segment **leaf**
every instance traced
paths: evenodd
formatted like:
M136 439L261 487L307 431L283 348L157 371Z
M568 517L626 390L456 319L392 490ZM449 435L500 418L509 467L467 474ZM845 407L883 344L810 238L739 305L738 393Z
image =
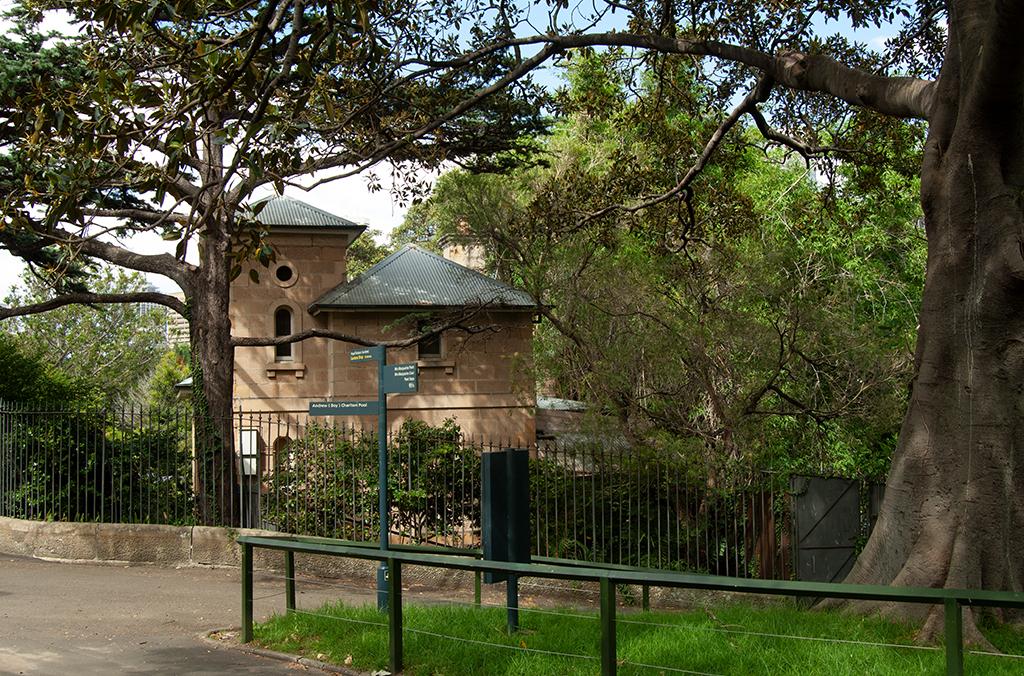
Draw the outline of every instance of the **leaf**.
M229 280L234 281L241 273L242 269L241 265L236 265L232 267L229 273Z
M259 284L259 276L258 272L254 269L250 269L249 276L253 283Z

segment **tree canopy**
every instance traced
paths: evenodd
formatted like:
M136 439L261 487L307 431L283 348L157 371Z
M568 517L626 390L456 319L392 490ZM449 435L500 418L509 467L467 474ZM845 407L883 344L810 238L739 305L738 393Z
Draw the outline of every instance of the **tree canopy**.
M13 337L21 351L44 361L50 368L64 373L73 380L90 383L107 401L130 400L151 372L165 344L166 311L158 306L126 303L100 306L68 305L43 313L22 316L0 324L0 330ZM94 291L103 294L120 294L146 291L147 286L143 275L106 267L90 278ZM53 289L27 270L22 276L21 286L14 289L3 300L6 305L20 306L46 303L54 298Z
M879 476L887 469L910 379L913 336L923 277L924 243L914 177L889 169L878 172L885 189L869 200L855 166L840 166L841 185L819 184L806 165L773 150L766 160L750 130L728 142L703 171L687 210L667 203L635 214L618 211L580 222L578 211L597 213L609 204L669 189L678 157L698 152L701 133L715 124L700 107L692 69L680 61L670 87L653 72L632 72L621 53L573 55L568 86L558 98L562 117L544 149L550 166L501 175L454 172L442 177L430 199L414 207L396 237L431 245L446 237L472 237L484 246L492 271L530 290L541 302L549 320L537 329L538 378L558 396L584 399L641 439L702 457L737 458L819 472ZM643 97L659 84L668 87L658 106Z

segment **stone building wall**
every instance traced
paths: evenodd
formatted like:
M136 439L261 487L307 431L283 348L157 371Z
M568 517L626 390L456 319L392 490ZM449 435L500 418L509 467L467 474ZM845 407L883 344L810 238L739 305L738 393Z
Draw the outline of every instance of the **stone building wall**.
M450 330L442 338L442 356L435 359L418 359L416 346L388 351L388 364L416 362L419 367L419 390L416 394L390 395L391 428L395 429L405 419L418 419L437 425L447 418L455 418L465 434L490 441L520 444L532 443L535 437L532 359L532 315L521 312L497 312L484 317L474 317L474 323L488 326L494 330L472 335ZM401 339L413 334L413 325L401 322L402 313L331 312L332 330L380 339ZM349 344L335 345L332 397L338 399L365 399L375 396L377 375L375 367L365 363L349 363L348 356ZM367 418L360 423L373 424L373 418Z
M307 311L308 304L346 278L346 251L344 235L281 233L273 237L278 260L267 269L257 264L248 266L232 285L231 321L234 336L274 336L274 315L280 307L291 309L294 332L316 327L327 328L326 318L313 318ZM292 360L277 360L274 347L251 347L235 348L235 407L246 410L283 411L305 410L308 399L327 396L329 392L329 340L313 339L292 345ZM291 269L292 275L286 282L278 279L279 269L285 266ZM257 270L261 279L256 283L249 278L249 268Z
M466 435L514 445L532 443L535 437L532 361L532 314L525 312L497 312L472 320L494 329L474 336L450 331L442 337L442 357L418 360L416 347L388 351L388 364L416 362L420 365L420 388L415 394L389 396L389 424L393 431L406 419L419 419L435 425L454 417ZM337 244L345 239L340 235L275 233L274 240L279 260L268 269L256 264L260 283L251 282L247 267L233 284L231 318L235 336L274 335L274 311L285 305L292 310L294 332L318 326L369 339L399 339L414 334L415 322L402 322L402 312L324 312L312 317L306 310L310 303L346 278L345 247ZM349 363L348 351L356 346L332 340L312 339L293 345L292 361L277 360L273 347L235 349L235 409L280 414L288 422L305 425L309 401L364 399L376 398L377 374L375 363ZM344 424L374 429L375 417L344 417ZM276 279L277 267L289 265L294 275L286 283Z

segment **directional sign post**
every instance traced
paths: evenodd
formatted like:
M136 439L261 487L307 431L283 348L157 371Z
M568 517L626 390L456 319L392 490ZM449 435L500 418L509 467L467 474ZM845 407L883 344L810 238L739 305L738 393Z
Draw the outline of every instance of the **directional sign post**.
M418 390L418 366L414 363L387 366L387 349L383 346L352 349L349 354L351 363L376 361L378 366L378 400L366 400L311 402L309 406L309 415L333 416L338 415L376 415L378 419L378 460L380 540L380 549L386 552L389 548L389 513L387 487L387 394L413 393ZM388 568L385 562L381 560L378 570L378 608L382 610L387 608L389 596Z
M419 374L417 364L412 363L385 366L383 373L383 378L381 382L384 392L400 394L415 392L418 390L418 378Z
M373 346L375 347L361 348L350 350L350 362L361 362L375 360L381 362L386 361L386 350L381 346Z
M361 415L378 415L379 411L379 402L376 400L367 400L363 401L357 400L355 401L338 401L310 402L308 411L309 415L320 416Z

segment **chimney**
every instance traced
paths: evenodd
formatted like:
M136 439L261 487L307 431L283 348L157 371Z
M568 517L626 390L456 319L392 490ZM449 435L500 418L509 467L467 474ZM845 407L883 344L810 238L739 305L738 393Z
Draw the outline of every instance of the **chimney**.
M444 258L479 272L484 272L485 262L485 251L483 246L472 233L467 222L463 219L456 227L456 232L452 234L446 234L441 237L439 242Z

